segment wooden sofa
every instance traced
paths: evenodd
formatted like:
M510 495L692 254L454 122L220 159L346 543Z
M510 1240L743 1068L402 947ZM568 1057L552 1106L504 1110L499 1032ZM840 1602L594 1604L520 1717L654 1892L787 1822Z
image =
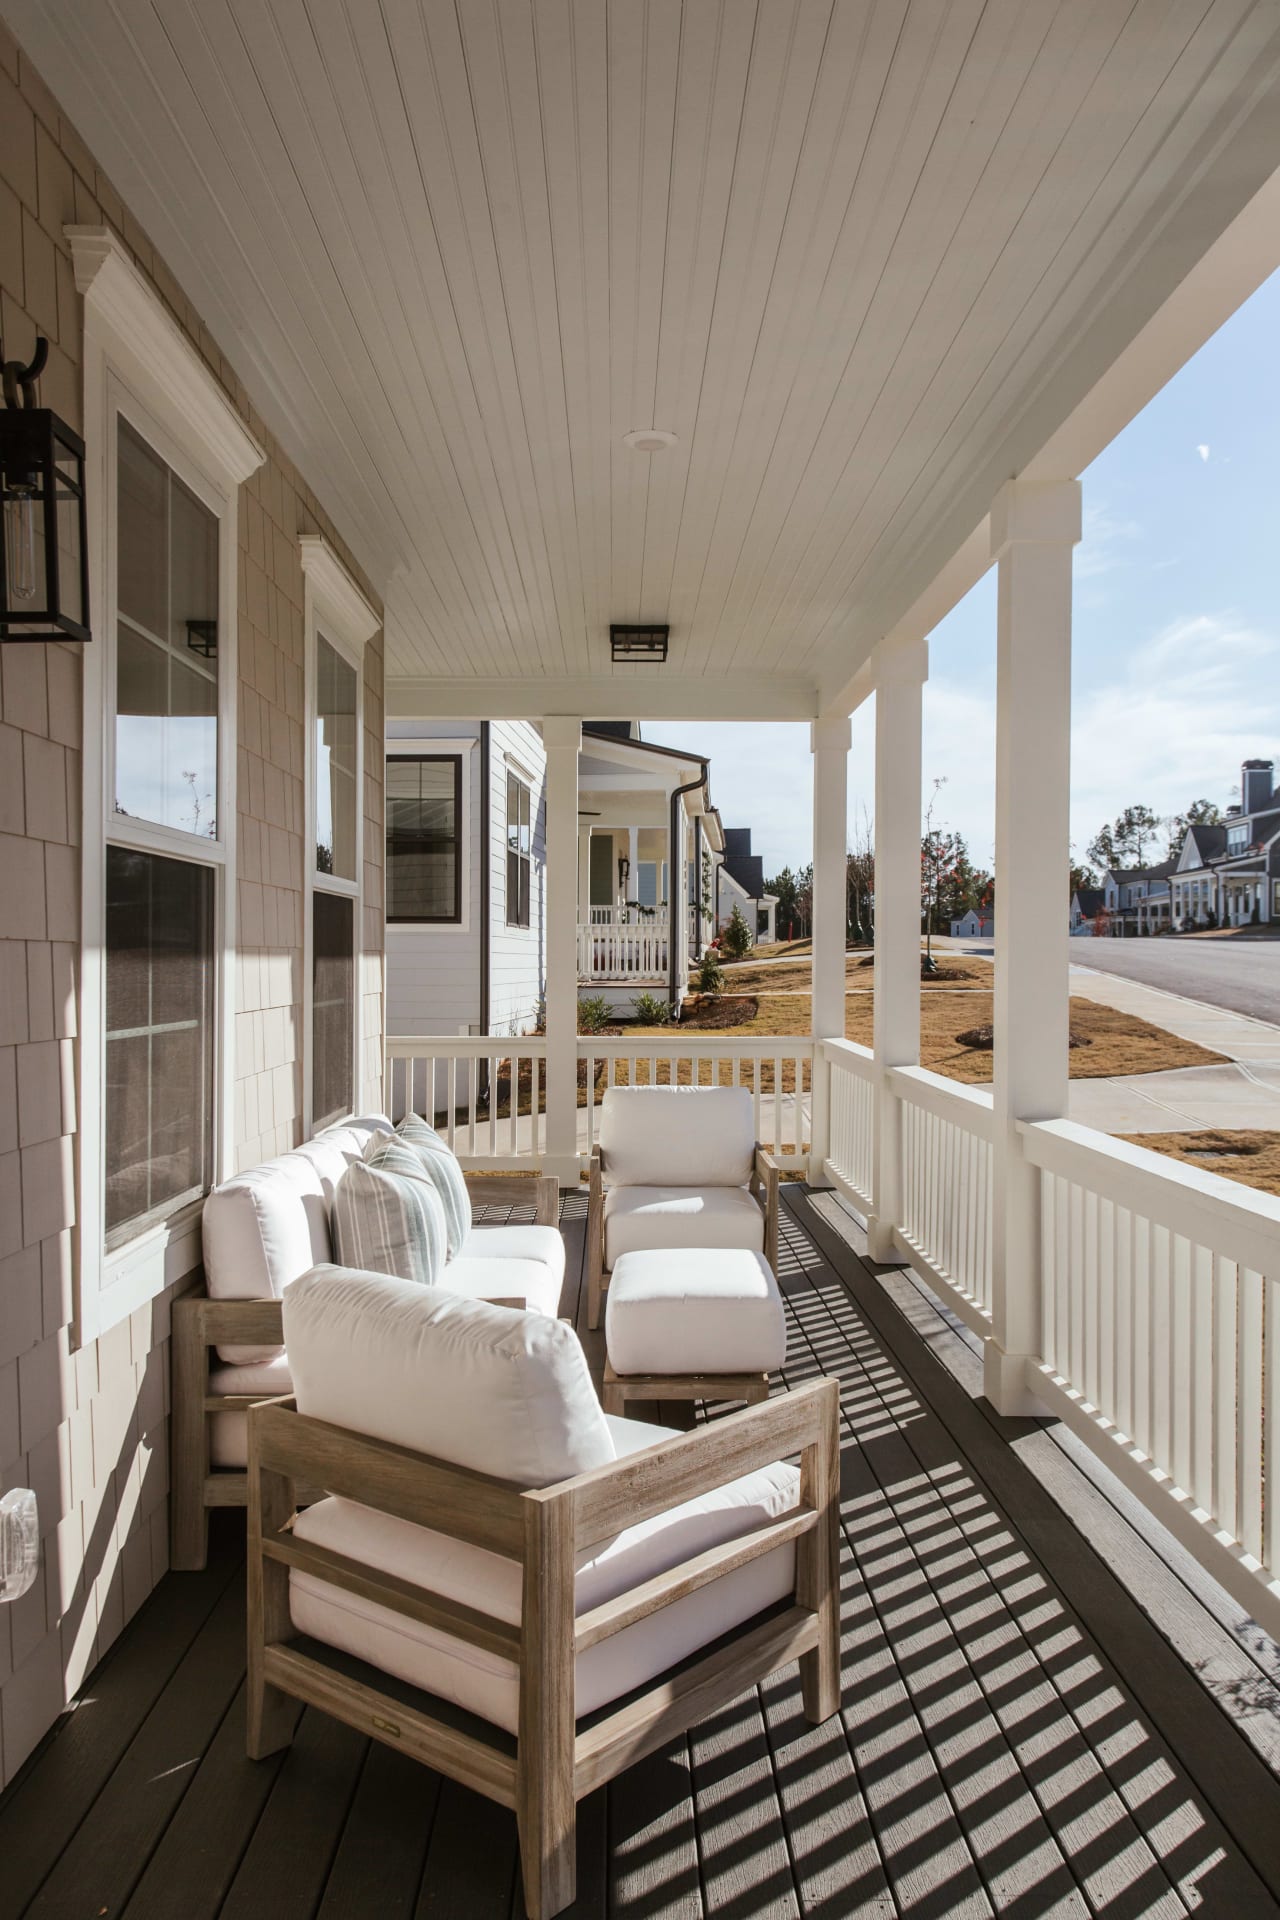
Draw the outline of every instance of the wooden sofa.
M625 1250L693 1246L742 1247L759 1250L777 1271L780 1166L753 1137L754 1115L750 1091L738 1088L610 1087L602 1100L598 1146L590 1159L587 1242L589 1327L597 1330L618 1242L625 1240Z
M206 1564L209 1509L247 1504L246 1442L241 1443L235 1464L219 1463L214 1455L228 1451L215 1446L216 1423L241 1431L248 1408L282 1388L271 1383L273 1354L283 1386L289 1385L282 1329L282 1291L297 1275L330 1258L326 1208L340 1157L329 1167L324 1156L312 1155L320 1161L317 1177L299 1197L307 1212L293 1243L259 1282L259 1297L213 1297L210 1285L180 1297L173 1305L171 1343L170 1557L174 1570L198 1569ZM468 1174L466 1182L475 1206L534 1206L536 1224L555 1229L558 1219L558 1186L553 1176ZM497 1261L487 1261L476 1297L522 1306L530 1303L521 1285L520 1262L512 1262L509 1282ZM333 1154L349 1157L374 1127L390 1128L390 1122L378 1117L324 1134L300 1153L337 1141ZM253 1284L255 1277L249 1262L225 1279L226 1285ZM236 1366L224 1364L241 1354L251 1386L237 1391ZM559 1283L552 1282L556 1301L534 1303L557 1311ZM206 1270L210 1262L210 1233L206 1225ZM476 1237L504 1230L479 1228ZM268 1169L300 1157L292 1154ZM261 1170L236 1177L240 1183Z
M290 1293L290 1343L307 1406L340 1410L343 1423L299 1411L296 1398L260 1404L250 1414L248 1753L259 1759L290 1743L300 1703L310 1704L516 1811L530 1920L548 1920L575 1899L575 1806L582 1797L791 1661L799 1660L805 1717L819 1723L840 1707L837 1523L839 1490L838 1383L825 1379L680 1435L601 1415L578 1342L566 1327L408 1295L409 1315L455 1314L446 1344L451 1368L459 1351L456 1310L473 1317L506 1371L533 1374L491 1423L482 1412L504 1393L498 1376L487 1391L482 1367L458 1411L437 1405L452 1383L435 1377L420 1326L397 1343L408 1354L398 1382L395 1347L365 1351L361 1303L349 1292L328 1367L298 1323L327 1292L340 1297L348 1275L312 1274ZM541 1486L527 1464L536 1429L569 1437L542 1467L562 1476ZM511 1576L485 1571L460 1601L456 1570L468 1556ZM551 1392L578 1404L536 1421L526 1407ZM353 1373L381 1383L363 1404L381 1433L369 1434ZM418 1434L449 1446L450 1461L404 1443ZM593 1558L613 1554L613 1577L590 1588ZM298 1515L299 1488L324 1486L328 1498ZM403 1282L379 1282L378 1318L386 1324L385 1301ZM665 1514L670 1531L655 1556L650 1541ZM498 1704L488 1708L465 1690L485 1686ZM484 1469L468 1463L469 1427ZM520 1480L496 1473L506 1458ZM585 1452L573 1435L591 1427ZM799 1477L783 1461L799 1453ZM619 1565L633 1577L618 1591Z

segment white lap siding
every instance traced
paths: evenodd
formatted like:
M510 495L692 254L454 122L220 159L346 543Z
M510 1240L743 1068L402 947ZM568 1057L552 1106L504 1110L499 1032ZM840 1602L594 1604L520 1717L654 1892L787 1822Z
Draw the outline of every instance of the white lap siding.
M492 910L490 1032L503 1035L526 1032L534 1025L545 984L545 875L546 857L545 752L538 728L527 722L493 722L491 730L491 880ZM507 924L507 772L524 781L530 790L531 842L530 904L528 929Z
M387 927L387 1032L395 1037L428 1034L456 1035L474 1028L480 1020L480 729L476 723L397 719L388 722L386 748L389 757L397 751L397 742L440 742L440 752L452 751L454 742L470 742L462 750L464 795L462 925L421 926L392 924Z

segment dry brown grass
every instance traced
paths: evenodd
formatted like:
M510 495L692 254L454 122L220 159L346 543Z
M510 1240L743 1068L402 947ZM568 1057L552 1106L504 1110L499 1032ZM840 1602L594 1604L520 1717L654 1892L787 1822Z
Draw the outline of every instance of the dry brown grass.
M806 958L793 965L753 966L750 960L738 964L725 978L728 992L773 993L810 993L812 980L811 962ZM980 959L955 959L939 955L937 975L921 981L922 991L927 992L952 985L971 982L981 987L991 981L990 965ZM872 954L854 951L846 957L846 977L848 986L863 994L870 991Z
M760 959L777 959L796 954L811 954L812 942L809 937L788 942L758 943L740 961L722 955L722 963L726 968L747 966Z
M1280 1194L1280 1132L1252 1130L1206 1130L1192 1133L1143 1134L1121 1136L1131 1143L1196 1166L1269 1193Z

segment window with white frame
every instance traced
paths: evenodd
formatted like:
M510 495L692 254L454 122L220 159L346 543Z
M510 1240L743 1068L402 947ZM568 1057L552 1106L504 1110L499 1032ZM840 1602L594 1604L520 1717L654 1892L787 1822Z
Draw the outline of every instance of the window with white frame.
M529 928L531 919L532 836L532 801L530 785L509 769L507 775L507 866L506 917L508 926Z
M219 386L114 237L104 229L74 229L70 235L77 286L85 299L84 379L92 644L84 654L84 766L79 1087L80 1141L76 1338L94 1337L198 1264L200 1205L211 1185L231 1172L235 921L236 524L238 487L265 457Z
M306 598L306 629L308 861L305 912L307 954L304 977L304 1123L311 1133L353 1113L360 1089L360 987L361 873L363 838L363 648L380 621L328 544L318 535L300 539Z
M1246 820L1228 827L1227 846L1229 852L1238 852L1247 847L1249 843L1250 825Z

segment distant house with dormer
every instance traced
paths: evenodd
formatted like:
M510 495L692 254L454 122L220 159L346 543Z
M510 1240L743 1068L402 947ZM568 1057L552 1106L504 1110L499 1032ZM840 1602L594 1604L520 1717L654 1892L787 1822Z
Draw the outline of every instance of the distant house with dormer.
M1201 927L1280 923L1280 794L1275 785L1275 763L1253 758L1242 763L1241 804L1228 810L1226 821L1217 825L1196 824L1187 830L1171 880L1172 924L1181 931Z

